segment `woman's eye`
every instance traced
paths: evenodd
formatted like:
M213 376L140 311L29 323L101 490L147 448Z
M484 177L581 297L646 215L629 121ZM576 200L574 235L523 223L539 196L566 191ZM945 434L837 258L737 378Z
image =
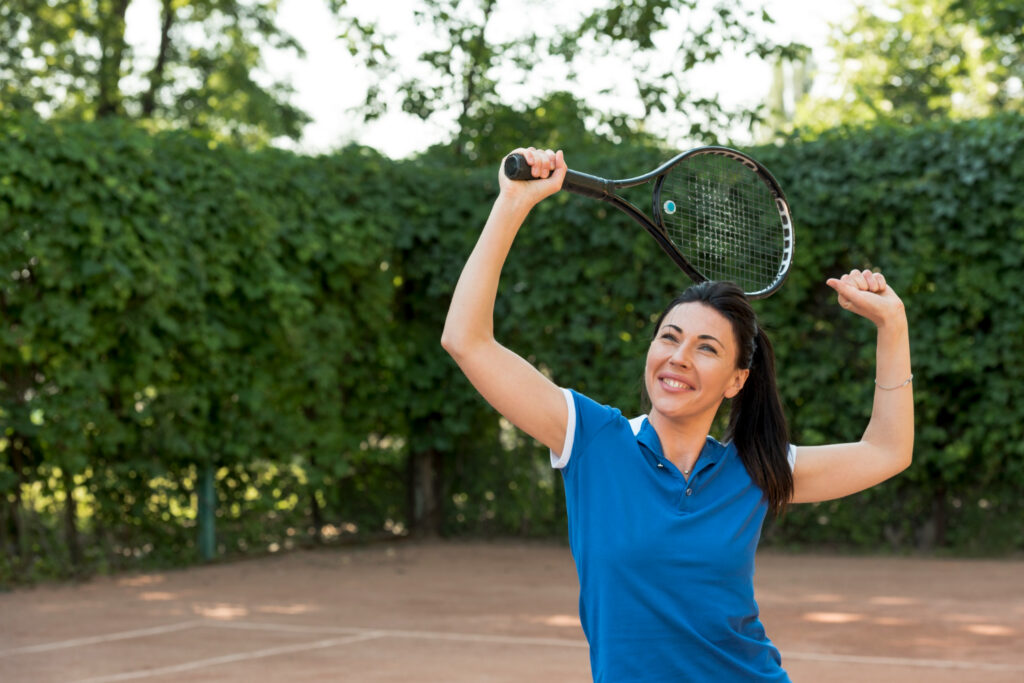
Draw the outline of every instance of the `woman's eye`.
M700 349L706 351L710 352L716 355L718 353L716 348L708 344L703 344L705 345L701 345Z

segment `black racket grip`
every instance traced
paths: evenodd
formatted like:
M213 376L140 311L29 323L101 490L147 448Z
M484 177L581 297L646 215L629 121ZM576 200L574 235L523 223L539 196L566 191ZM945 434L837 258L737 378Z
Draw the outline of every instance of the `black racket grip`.
M537 180L541 178L533 177L531 167L522 154L514 153L506 157L504 165L504 173L509 179L516 180Z
M598 199L606 199L611 195L614 188L612 182L595 176L567 169L561 189L578 194ZM514 153L506 157L504 164L504 173L511 180L538 180L542 179L532 175L531 167L522 154Z

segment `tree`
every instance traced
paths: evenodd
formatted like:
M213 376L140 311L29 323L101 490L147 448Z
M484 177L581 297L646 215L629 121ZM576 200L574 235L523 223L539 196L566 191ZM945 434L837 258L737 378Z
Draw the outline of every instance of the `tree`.
M10 0L0 6L0 108L33 109L43 115L82 120L121 116L152 122L155 126L181 125L245 143L264 143L279 135L297 139L309 116L287 102L293 90L286 83L265 83L257 77L263 51L269 48L302 51L300 44L273 24L278 0L161 0L157 53L151 62L134 54L125 37L126 19L131 0Z
M850 19L836 29L831 41L840 63L841 96L835 99L807 98L797 110L795 125L819 130L850 122L887 121L908 124L944 118L966 118L989 115L994 112L1022 108L1021 77L1024 73L1019 23L1011 30L1010 23L1023 12L1007 0L891 0L884 6L858 6ZM994 8L998 5L1006 7L1006 14L974 14L976 9Z
M950 8L961 20L974 24L983 35L1004 38L1019 45L1024 44L1024 6L1019 0L954 0Z
M975 29L985 41L984 51L991 68L990 83L997 87L993 95L993 106L1001 110L1021 110L1024 105L1024 4L1019 0L954 0L950 8L957 18Z
M774 61L771 85L765 103L766 112L761 122L755 126L755 139L763 143L769 143L778 133L791 125L797 106L814 85L814 65L809 55L796 61L779 59Z
M571 26L545 26L540 33L529 32L499 40L495 37L508 31L509 3L496 0L421 0L414 14L419 24L429 27L438 40L421 51L416 65L402 64L393 53L397 38L385 33L377 23L355 16L345 0L331 0L332 7L339 13L351 54L363 60L374 77L361 112L368 121L395 107L425 120L447 119L451 122L454 154L471 160L481 158L479 150L486 142L487 120L514 113L529 117L552 91L570 92L589 129L613 140L644 134L648 117L663 116L669 128L694 141L726 134L737 120L756 121L760 115L757 110L725 111L716 97L693 96L685 75L701 65L713 63L735 49L766 58L797 58L807 50L802 45L779 45L758 35L758 31L773 20L765 13L745 10L738 0L721 0L710 9L695 0L653 0L605 1L581 15ZM529 90L523 87L531 71L541 64L561 66L553 88ZM586 93L577 84L581 72L610 74L600 93ZM526 6L542 6L534 0Z

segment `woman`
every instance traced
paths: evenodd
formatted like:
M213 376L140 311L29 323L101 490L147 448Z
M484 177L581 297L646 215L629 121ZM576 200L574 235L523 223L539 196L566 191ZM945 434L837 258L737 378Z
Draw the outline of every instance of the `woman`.
M856 270L826 283L838 293L839 305L872 321L878 327L876 385L872 415L860 442L810 447L791 447L775 382L773 351L743 293L732 283L705 283L691 288L669 305L658 321L646 358L645 387L651 404L649 415L627 420L616 410L558 386L493 338L493 308L501 269L517 231L533 205L559 190L567 168L561 151L521 149L538 181L510 181L499 171L500 194L455 289L441 342L476 388L505 418L550 448L553 466L561 469L566 492L570 544L580 580L580 618L590 646L592 675L598 681L788 681L779 653L764 634L753 593L754 554L766 511L780 512L788 503L824 501L862 491L900 472L910 464L913 441L913 413L908 330L902 302L879 273ZM707 434L724 399L733 400L724 446Z

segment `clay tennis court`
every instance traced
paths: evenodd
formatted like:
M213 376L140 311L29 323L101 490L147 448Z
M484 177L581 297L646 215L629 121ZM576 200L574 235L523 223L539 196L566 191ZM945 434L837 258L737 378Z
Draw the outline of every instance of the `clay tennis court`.
M577 582L568 548L555 543L403 541L385 544L309 551L185 570L102 578L80 585L43 586L0 595L0 681L93 681L589 681L588 651L577 618ZM763 620L794 681L839 681L1018 682L1024 679L1024 561L1000 561L816 556L761 553L756 581Z

